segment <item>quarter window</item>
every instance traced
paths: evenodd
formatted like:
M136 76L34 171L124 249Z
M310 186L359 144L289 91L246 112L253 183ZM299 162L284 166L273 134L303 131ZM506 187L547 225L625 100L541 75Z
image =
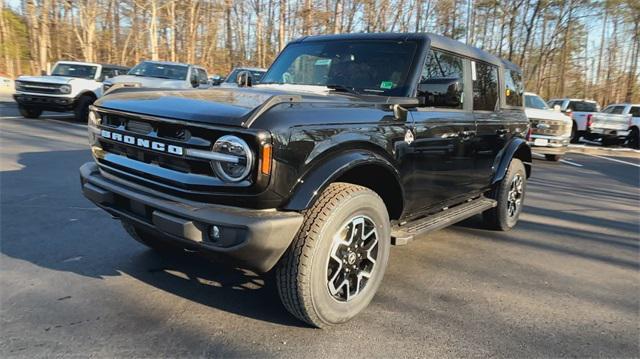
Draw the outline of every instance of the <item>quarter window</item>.
M519 72L511 70L505 70L505 76L506 98L506 104L510 106L522 106L522 100L524 89L522 81L522 74Z
M488 64L480 62L475 62L476 76L473 82L473 98L474 110L495 111L498 98L498 68Z
M431 50L428 58L423 69L418 90L418 96L424 99L426 106L460 109L464 108L463 107L464 77L464 63L462 58L451 54L438 51Z

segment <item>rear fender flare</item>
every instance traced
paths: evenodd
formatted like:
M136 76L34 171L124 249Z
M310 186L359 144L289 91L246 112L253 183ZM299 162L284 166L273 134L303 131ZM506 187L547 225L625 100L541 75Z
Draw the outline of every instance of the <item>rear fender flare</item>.
M531 175L532 159L531 149L527 142L523 139L518 137L511 140L508 145L503 148L497 156L496 161L494 176L491 183L493 185L501 181L505 175L513 158L517 158L521 160L525 166L528 178Z

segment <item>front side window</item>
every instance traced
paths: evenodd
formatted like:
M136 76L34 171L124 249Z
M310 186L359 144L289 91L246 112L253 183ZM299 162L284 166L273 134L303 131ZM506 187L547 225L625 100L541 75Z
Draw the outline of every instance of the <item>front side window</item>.
M528 108L539 109L544 110L549 108L545 102L539 96L535 95L525 95L525 107Z
M79 78L90 79L94 79L97 70L97 66L83 65L74 64L58 63L53 69L51 73L52 76L65 76Z
M458 56L436 50L431 50L423 68L419 85L418 86L418 97L423 98L426 106L461 109L463 108L464 78L464 60Z
M208 80L206 72L202 69L197 69L198 82L201 84L205 84L205 86L208 82Z
M177 80L186 80L188 73L188 66L182 65L176 65L159 63L149 62L142 62L131 69L128 73L129 75L159 78Z
M522 106L522 99L524 91L524 88L522 80L522 74L517 71L505 69L506 104L510 106Z
M640 106L634 106L632 107L631 108L629 113L633 116L631 117L640 117Z
M473 85L473 105L474 110L489 111L495 111L498 99L498 68L495 66L480 62L475 63L476 76Z
M407 96L411 87L408 81L408 76L418 43L411 41L388 41L384 40L366 41L357 41L351 40L333 41L319 41L296 43L287 46L283 52L273 64L262 80L261 84L290 84L335 87L344 87L359 93L373 94L389 96Z

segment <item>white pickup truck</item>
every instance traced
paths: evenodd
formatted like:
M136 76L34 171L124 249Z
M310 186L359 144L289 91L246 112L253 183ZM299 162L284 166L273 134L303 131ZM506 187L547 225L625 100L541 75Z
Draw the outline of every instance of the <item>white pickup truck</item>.
M591 140L600 139L605 146L624 142L629 134L632 126L632 117L628 110L625 114L626 105L609 105L603 111L594 114L588 129L587 137Z
M547 102L550 108L555 109L555 106L559 106L560 111L572 118L573 124L571 138L571 143L577 143L581 137L586 135L590 126L593 115L598 112L600 107L596 101L571 98L563 98L561 99L552 99Z
M601 138L604 145L619 143L626 141L630 147L638 148L639 139L640 117L640 104L612 104L607 106L604 110L594 115L590 128L590 132L593 136Z
M88 108L96 99L102 95L102 83L105 79L126 73L129 69L121 66L70 61L58 61L49 75L35 76L20 76L15 82L15 92L13 96L18 105L21 115L27 118L38 118L44 110L59 112L73 111L77 120L87 122Z

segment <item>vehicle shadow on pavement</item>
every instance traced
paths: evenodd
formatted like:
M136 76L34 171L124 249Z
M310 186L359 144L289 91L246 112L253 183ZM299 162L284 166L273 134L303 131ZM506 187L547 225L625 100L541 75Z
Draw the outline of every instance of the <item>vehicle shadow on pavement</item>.
M183 298L213 308L264 321L291 326L303 326L300 322L294 320L280 303L274 281L267 275L259 275L252 272L221 265L195 255L179 252L174 255L160 255L132 240L121 227L119 222L84 198L80 190L78 167L90 159L89 151L85 150L26 153L20 155L17 166L19 170L7 170L0 172L0 202L1 206L0 251L3 255L30 263L36 266L56 271L70 272L83 276L104 279L125 274L154 287Z

